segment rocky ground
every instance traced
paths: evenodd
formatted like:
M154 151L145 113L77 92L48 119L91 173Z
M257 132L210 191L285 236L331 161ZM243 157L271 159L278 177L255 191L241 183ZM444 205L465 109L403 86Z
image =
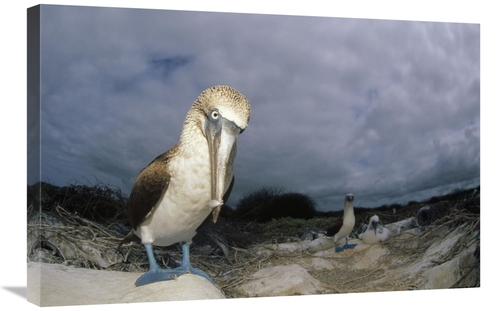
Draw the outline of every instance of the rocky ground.
M323 238L308 233L311 228L318 232L338 217L317 217L309 220L283 219L261 224L254 222L236 222L222 219L216 224L209 223L200 229L194 240L191 257L193 265L207 272L214 280L223 297L234 298L261 296L277 296L428 289L464 287L480 287L480 244L479 195L467 199L438 201L431 204L415 204L396 211L377 212L383 223L392 229L394 235L383 244L367 245L357 238L357 234L375 211L364 210L356 214L356 225L350 241L358 246L336 254L329 239L325 239L321 247L315 247ZM121 222L100 223L90 220L55 204L54 208L28 212L28 264L44 263L60 272L60 267L82 268L100 272L128 272L132 280L149 267L143 247L136 241L124 244L117 253L117 246L129 229ZM178 245L154 249L157 259L165 265L173 267L179 265L182 255Z

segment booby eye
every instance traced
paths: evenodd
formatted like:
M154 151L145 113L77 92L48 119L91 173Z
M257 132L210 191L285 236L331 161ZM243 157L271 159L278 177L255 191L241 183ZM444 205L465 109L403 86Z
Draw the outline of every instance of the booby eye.
M210 112L211 119L216 120L219 118L219 113L217 109L215 109Z

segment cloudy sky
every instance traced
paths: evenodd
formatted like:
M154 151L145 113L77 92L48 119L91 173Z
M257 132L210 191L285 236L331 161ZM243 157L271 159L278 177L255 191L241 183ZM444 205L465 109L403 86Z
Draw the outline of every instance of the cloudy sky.
M213 85L224 84L234 87L248 98L253 108L248 129L239 137L235 172L236 182L229 204L235 206L242 196L265 186L280 187L286 190L308 194L316 201L318 210L341 210L344 194L351 192L356 196L355 206L369 207L420 200L461 188L478 187L480 179L480 24L297 16L60 6L43 6L41 12L41 116L42 180L61 186L73 183L92 185L99 182L118 188L128 194L140 169L177 142L186 113L200 92ZM28 185L37 181L32 175L28 175Z

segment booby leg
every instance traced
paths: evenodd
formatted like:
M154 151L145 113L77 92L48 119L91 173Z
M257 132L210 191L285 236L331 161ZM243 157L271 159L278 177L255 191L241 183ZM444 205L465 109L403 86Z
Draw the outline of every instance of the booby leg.
M348 244L348 239L346 236L345 240L346 238L346 242L344 246L344 249L350 249L354 248L357 244Z
M335 244L335 252L340 252L344 251L344 248L342 247L337 246L337 242L333 243Z
M174 270L186 271L182 274L187 273L189 273L201 276L205 278L211 282L211 283L215 284L215 282L204 272L198 269L192 267L190 263L190 243L182 243L183 258L181 266Z
M354 248L357 244L348 244L348 239L346 236L346 241L343 247L341 247L337 246L337 244L335 241L335 252L341 252L345 250L346 249L350 249Z
M149 271L145 273L136 280L135 285L140 286L156 282L170 280L174 279L184 274L189 273L199 275L207 279L212 283L215 284L213 280L205 273L198 269L193 268L190 263L189 253L190 251L190 244L184 242L182 245L183 256L182 263L178 268L172 269L163 269L159 266L154 257L153 248L152 244L144 244L147 254L150 266Z

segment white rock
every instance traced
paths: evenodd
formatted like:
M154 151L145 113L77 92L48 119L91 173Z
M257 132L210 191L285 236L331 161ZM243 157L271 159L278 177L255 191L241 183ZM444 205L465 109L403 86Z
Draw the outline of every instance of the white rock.
M238 287L238 289L249 297L265 297L299 295L307 295L319 293L322 289L319 281L311 276L302 266L295 264L285 266L277 266L260 270L252 275L253 280Z
M322 258L311 258L310 261L310 265L312 269L316 270L320 270L324 269L327 270L331 270L335 269L335 264L336 266L337 262L330 259L329 260Z
M386 246L378 244L373 244L366 247L366 251L361 255L363 256L358 256L355 261L349 263L351 269L376 269L380 267L379 264L380 258L385 255L389 254L389 251ZM359 247L358 251L361 250L361 244L356 247Z
M180 277L176 280L154 283L139 287L135 287L134 283L141 273L95 270L71 267L57 264L52 264L28 262L28 286L27 295L28 301L40 306L84 305L95 304L138 302L194 300L205 299L220 299L225 297L219 289L203 277L188 274Z
M418 227L418 222L417 222L415 217L412 217L401 221L385 225L391 232L393 234L397 234L404 230L412 229Z

